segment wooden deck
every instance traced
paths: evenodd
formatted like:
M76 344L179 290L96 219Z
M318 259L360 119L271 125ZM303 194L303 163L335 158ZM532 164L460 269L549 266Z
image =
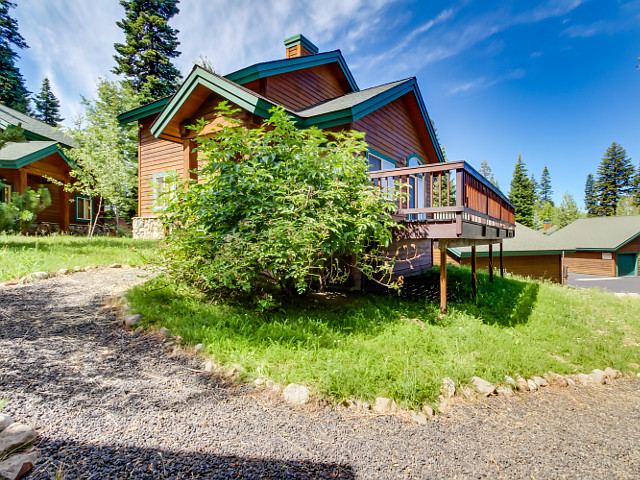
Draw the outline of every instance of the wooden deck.
M398 191L400 196L396 201L398 208L396 217L405 227L397 232L397 239L427 239L450 240L460 240L457 245L492 242L499 243L501 239L514 237L515 233L515 207L500 191L467 163L463 161L441 163L370 172L370 177L382 192Z

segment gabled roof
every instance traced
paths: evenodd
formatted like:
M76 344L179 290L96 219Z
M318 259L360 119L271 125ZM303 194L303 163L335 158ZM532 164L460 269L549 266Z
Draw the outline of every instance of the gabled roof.
M56 141L27 141L25 142L7 142L0 150L0 168L5 168L18 169L53 154L57 153L71 166L73 165L71 160L66 156Z
M14 126L21 125L28 140L34 140L43 141L52 140L69 147L73 147L77 146L73 140L60 131L41 121L33 118L4 105L0 104L0 128L5 129L9 126Z
M554 239L555 235L551 237L547 236L540 232L527 227L519 223L516 223L515 237L503 239L503 253L508 256L525 255L544 255L559 254L563 251L573 251L573 248L564 248L562 244ZM448 250L458 257L471 257L471 247L459 247L454 249L451 248ZM486 245L476 246L476 252L477 256L488 256L489 247Z
M161 112L172 97L168 96L123 113L117 116L117 119L120 124L126 124L144 117Z
M615 251L640 235L640 215L597 217L579 219L548 237L566 246L578 250Z
M318 54L258 63L241 69L226 75L225 77L234 82L242 85L251 81L271 76L317 66L333 63L337 63L344 74L349 85L352 91L358 91L359 89L347 64L342 55L340 50L337 50Z

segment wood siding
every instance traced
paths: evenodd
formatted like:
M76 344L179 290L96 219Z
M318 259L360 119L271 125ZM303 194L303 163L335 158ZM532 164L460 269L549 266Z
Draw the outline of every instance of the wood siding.
M407 276L418 274L427 269L433 267L432 250L432 240L428 239L426 240L397 240L393 242L387 250L388 254L395 258L394 275L398 276L402 275Z
M430 138L421 138L411 116L409 109L404 99L406 95L399 98L351 124L351 129L367 133L365 139L371 148L398 162L398 166L406 166L406 160L409 155L416 154L420 156L425 163L437 163L438 159L428 152L424 145L427 142L431 142Z
M169 171L176 171L181 177L183 173L183 144L155 138L151 133L149 129L156 116L151 116L140 120L139 149L138 153L139 163L139 192L138 196L139 202L138 211L138 215L143 217L156 216L152 210L153 199L152 196L153 191L152 184L154 174Z
M602 251L579 251L572 254L565 254L565 263L570 273L579 273L602 276L616 276L616 255L611 253L612 259L602 259Z

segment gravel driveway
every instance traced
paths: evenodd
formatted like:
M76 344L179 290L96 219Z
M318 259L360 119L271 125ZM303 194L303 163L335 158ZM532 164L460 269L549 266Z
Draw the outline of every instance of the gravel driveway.
M0 396L11 397L5 411L38 429L43 456L30 478L53 478L58 469L65 479L335 478L498 479L640 479L640 381L619 379L614 385L548 390L509 399L494 397L487 402L455 407L449 417L438 417L425 426L416 426L392 417L358 414L345 408L313 407L291 408L263 392L246 387L232 387L213 376L200 372L202 361L185 355L173 356L151 335L139 336L120 328L111 312L100 309L106 295L139 281L144 272L134 269L102 269L23 286L0 288Z

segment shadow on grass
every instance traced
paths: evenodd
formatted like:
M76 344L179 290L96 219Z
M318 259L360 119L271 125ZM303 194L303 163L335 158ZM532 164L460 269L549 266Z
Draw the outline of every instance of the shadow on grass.
M494 281L490 284L488 272L477 272L477 295L475 302L472 297L471 280L471 270L467 268L462 268L449 265L447 269L447 298L451 308L481 319L483 323L507 327L527 323L536 304L539 288L539 283L519 280L512 278L504 278L494 274ZM424 274L406 279L406 284L401 296L407 299L416 300L428 299L434 302L439 302L439 267L435 267Z

